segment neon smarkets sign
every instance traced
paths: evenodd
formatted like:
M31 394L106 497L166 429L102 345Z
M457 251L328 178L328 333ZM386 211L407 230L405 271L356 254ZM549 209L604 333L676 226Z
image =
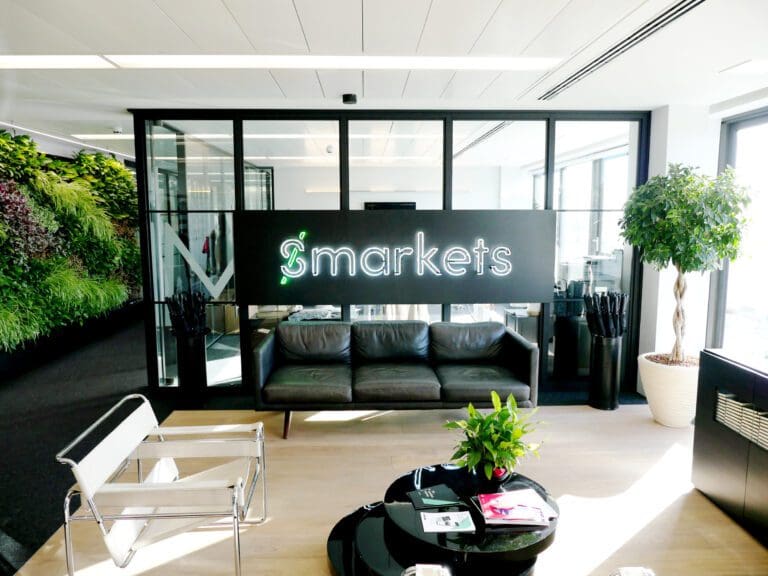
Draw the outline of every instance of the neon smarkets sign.
M454 211L377 210L373 211L276 211L243 212L235 214L236 291L239 302L250 304L381 304L542 302L551 299L554 264L555 219L553 213L542 211Z
M305 229L297 235L282 242L280 246L280 255L287 260L281 267L281 285L287 285L290 279L300 279L308 273L315 277L325 274L335 277L342 275L353 277L359 274L371 277L400 276L411 273L421 277L425 275L460 277L471 271L478 276L483 276L487 268L490 274L500 278L510 276L513 268L511 259L512 249L507 245L488 247L484 238L477 238L470 248L453 245L441 251L439 247L429 245L424 232L420 230L415 233L413 241L410 245L390 246L368 246L359 253L351 246L318 246L310 248L308 234Z

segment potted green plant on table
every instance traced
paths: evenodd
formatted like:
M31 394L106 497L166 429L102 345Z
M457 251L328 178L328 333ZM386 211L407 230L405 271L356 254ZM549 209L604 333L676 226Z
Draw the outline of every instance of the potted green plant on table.
M685 323L684 299L687 273L711 271L720 268L723 259L737 257L744 221L744 209L749 201L744 188L736 184L734 172L729 168L713 178L698 174L690 167L678 164L670 164L666 175L655 176L636 188L625 205L623 218L620 223L622 235L628 243L638 248L642 260L660 270L672 264L678 273L673 289L676 305L673 317L675 342L671 353L652 352L638 357L639 373L654 419L665 426L682 427L690 424L695 414L698 373L698 358L686 355L684 349Z
M483 474L489 480L503 481L512 473L521 459L530 453L538 455L539 444L525 442L524 437L535 429L536 423L530 422L530 417L535 413L536 409L526 414L521 413L512 393L502 405L498 392L491 391L493 410L484 416L471 403L467 406L468 418L464 420L449 421L444 426L449 429L460 430L464 433L464 439L459 442L451 460L459 465Z

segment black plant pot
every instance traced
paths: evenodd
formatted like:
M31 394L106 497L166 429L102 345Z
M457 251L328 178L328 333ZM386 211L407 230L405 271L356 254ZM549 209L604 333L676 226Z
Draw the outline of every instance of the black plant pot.
M205 400L207 387L205 334L199 335L177 335L177 361L180 395L179 402L180 406L188 408L198 408L203 406Z
M619 377L622 337L604 337L593 334L592 341L591 364L591 382L589 396L589 406L603 410L616 410L619 405Z

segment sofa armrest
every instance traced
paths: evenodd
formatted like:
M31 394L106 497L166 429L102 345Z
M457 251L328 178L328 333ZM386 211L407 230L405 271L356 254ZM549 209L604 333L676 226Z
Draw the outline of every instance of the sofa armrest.
M274 332L270 332L259 342L253 350L254 379L257 395L261 391L274 368L275 360L275 336Z
M539 350L537 345L529 341L511 329L507 328L505 335L505 344L509 367L518 379L530 386L530 399L532 406L536 406L538 399L538 392Z

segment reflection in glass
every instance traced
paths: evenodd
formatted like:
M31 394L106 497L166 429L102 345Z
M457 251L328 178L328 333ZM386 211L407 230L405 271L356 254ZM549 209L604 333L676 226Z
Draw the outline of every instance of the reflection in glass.
M206 310L206 323L210 331L205 337L207 386L238 385L242 382L238 315L236 306L227 304L210 304ZM178 386L177 351L176 338L172 330L168 310L165 304L155 304L156 324L157 354L159 381L160 387Z
M540 312L540 304L526 303L512 303L508 304L451 304L451 322L466 323L491 321L503 323L506 327L516 332L534 344L538 341L538 320Z
M453 123L453 209L544 209L544 160L546 136L546 123L542 121L457 121Z
M151 252L155 295L155 301L161 301L177 292L190 290L202 292L215 301L231 301L235 300L233 230L231 213L205 212L201 213L151 213Z
M440 304L392 304L370 305L356 305L352 304L350 313L352 321L363 320L419 320L430 323L440 321L441 317L442 308Z
M149 204L150 210L173 211L210 210L235 210L233 142L232 121L164 121L147 123L147 137Z
M339 140L339 121L277 121L244 121L243 126L244 165L245 173L245 208L251 210L336 210L340 209Z
M443 209L442 176L443 121L349 121L350 180L350 210L364 209L365 202L414 202L416 209Z
M635 181L637 138L637 122L573 122L556 122L556 152L553 185L553 201L557 216L555 285L549 331L553 338L547 345L548 370L557 382L570 387L580 382L585 383L590 371L591 337L583 313L583 295L593 292L616 291L628 292L631 253L620 236L619 222L622 216L622 208Z

